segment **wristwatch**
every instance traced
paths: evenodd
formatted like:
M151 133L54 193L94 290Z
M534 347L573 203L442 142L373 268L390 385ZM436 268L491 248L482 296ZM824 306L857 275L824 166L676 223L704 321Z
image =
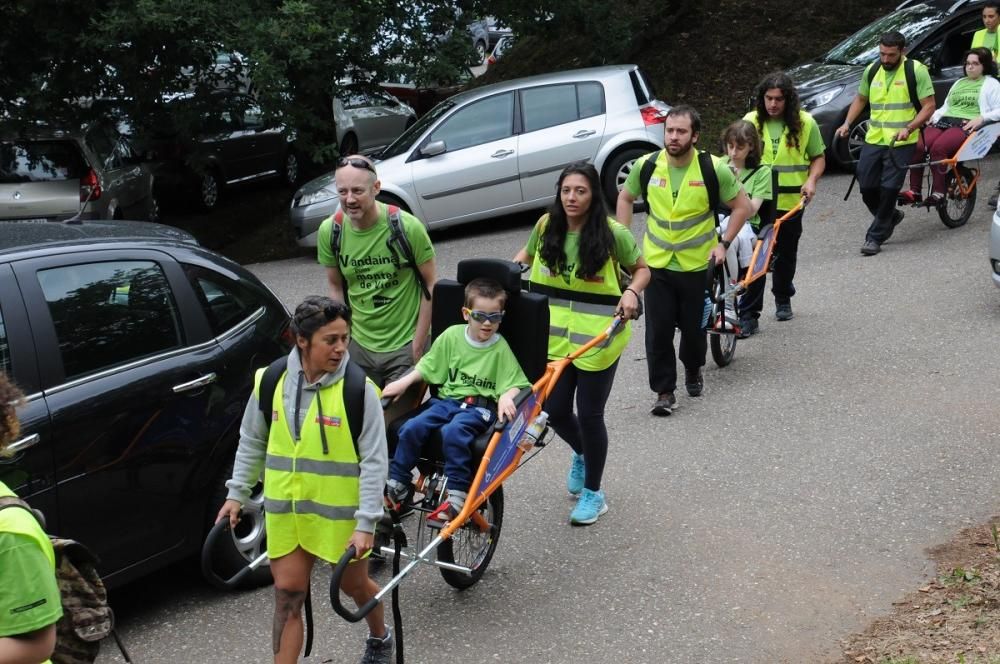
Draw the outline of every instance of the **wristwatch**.
M731 245L731 241L723 239L721 243L727 251L729 249Z

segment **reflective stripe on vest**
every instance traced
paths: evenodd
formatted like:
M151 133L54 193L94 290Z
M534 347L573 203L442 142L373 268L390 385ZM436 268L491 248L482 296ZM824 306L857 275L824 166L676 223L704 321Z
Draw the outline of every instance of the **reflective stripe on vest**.
M660 152L650 183L659 178L666 186L650 186L648 190L648 201L652 223L648 223L643 242L643 253L649 267L666 268L674 257L684 272L704 270L710 250L717 242L715 220L696 154L692 150L692 159L687 168L676 201L672 195L667 157ZM713 165L717 161L713 155Z
M762 129L757 122L757 111L750 111L743 118L756 127L764 143L764 149L761 161L770 167L772 172L772 191L775 201L775 210L790 210L799 202L801 188L807 180L811 161L806 152L809 137L807 132L813 125L811 116L800 109L799 114L801 129L797 147L788 146L789 128L783 124L782 132L778 139L778 149L776 154L772 149L774 137L770 135L767 125Z
M889 146L898 131L908 126L917 115L910 98L904 70L905 55L893 72L893 80L891 85L887 85L887 72L884 67L880 67L873 78L869 90L870 119L865 141L874 145ZM919 139L919 132L913 131L905 141L896 141L895 145L904 145L915 144ZM924 65L914 60L914 75ZM869 71L866 67L863 76L867 76Z
M308 405L300 440L293 440L291 423L287 420L282 395L287 373L282 375L275 390L272 406L275 416L270 426L264 474L264 502L267 536L267 551L270 558L284 556L299 547L327 561L337 562L356 526L355 516L359 500L359 466L343 401L344 380L340 380L315 392ZM320 426L324 427L328 448L324 455ZM255 392L258 396L263 370L256 375ZM319 417L317 399L321 399L323 418Z
M536 251L529 276L532 291L548 295L550 318L548 354L549 359L559 359L567 356L605 330L616 311L621 292L618 281L617 264L610 256L593 280L584 280L573 274L567 279L550 271ZM631 324L627 323L622 331L574 361L574 367L588 371L600 371L612 365L621 354L631 335ZM543 226L538 238L540 245L545 231ZM609 225L618 223L608 219Z

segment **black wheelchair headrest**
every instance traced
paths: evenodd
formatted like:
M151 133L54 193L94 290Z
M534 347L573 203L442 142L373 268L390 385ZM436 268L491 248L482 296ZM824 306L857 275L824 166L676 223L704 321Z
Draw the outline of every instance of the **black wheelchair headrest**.
M474 258L461 260L458 264L457 271L457 281L464 285L477 278L488 278L496 280L508 293L510 299L516 296L521 292L521 277L519 265L511 261L493 258Z

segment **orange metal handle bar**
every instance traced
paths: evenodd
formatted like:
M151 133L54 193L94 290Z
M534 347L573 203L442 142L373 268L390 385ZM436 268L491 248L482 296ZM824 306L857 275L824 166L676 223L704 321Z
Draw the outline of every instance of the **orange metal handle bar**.
M806 207L805 197L804 196L799 199L798 203L783 215L773 222L773 233L776 235L782 224L787 220L791 218ZM747 277L738 284L741 289L746 289L749 284L761 277L765 273L760 273L754 274L752 270L747 273ZM752 266L756 265L763 243L758 241L754 247L750 260L749 265ZM774 242L772 241L771 245L772 251Z

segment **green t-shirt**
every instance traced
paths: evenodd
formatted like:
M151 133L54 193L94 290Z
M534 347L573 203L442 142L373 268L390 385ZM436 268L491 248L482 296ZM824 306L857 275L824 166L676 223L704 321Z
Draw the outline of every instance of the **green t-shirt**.
M948 93L947 102L948 107L947 116L969 120L980 116L979 97L985 78L981 77L975 80L965 77L955 82Z
M387 352L398 350L411 341L415 330L422 293L413 268L399 266L399 261L405 261L405 257L393 255L387 244L390 232L386 205L379 203L379 220L370 228L363 231L356 229L345 214L340 244L340 263L335 262L330 243L331 229L334 222L331 216L321 223L317 238L317 257L320 264L327 267L337 267L347 283L347 297L353 313L352 336L366 351ZM420 221L411 214L401 211L402 228L412 248L418 266L434 258L435 253L426 229Z
M995 32L992 33L987 30L984 35L982 47L986 48L992 52L997 52L997 33Z
M934 95L934 91L933 84L928 71L926 67L915 61L914 72L918 99L923 99ZM876 64L872 63L865 68L859 87L859 94L866 97L870 97L870 86L868 81L869 71ZM900 63L894 70L885 72L886 80L886 85L892 85L898 75L903 78L903 83L905 86L905 78L903 60Z
M741 188L741 184L728 166L719 159L714 159L715 172L719 183L719 200L723 203L730 201L738 195ZM640 178L642 166L646 159L658 157L659 151L639 158L634 164L623 187L634 197L642 196ZM697 160L696 154L686 167L676 168L668 167L669 174L667 180L670 184L673 197L677 196L683 177L690 165ZM681 267L676 252L671 255L671 260L666 269L680 271ZM679 171L680 179L674 182L676 175L673 171ZM653 177L649 184L652 186ZM654 179L657 174L654 170Z
M617 261L619 265L627 268L635 265L642 254L634 237L629 229L616 221L608 219L612 233L614 244L612 251L612 259ZM575 271L579 262L579 255L580 237L579 232L568 231L563 245L566 256L567 269L563 272L562 276L566 283L570 283L570 277ZM541 243L540 232L547 222L548 216L544 215L535 225L528 240L526 248L528 255L538 258L538 252Z
M750 199L759 198L765 201L773 200L772 174L770 168L762 163L755 171L744 168L740 169L737 175ZM746 221L751 224L755 230L760 228L760 214L755 214ZM722 159L728 167L730 159L725 155Z
M60 595L53 567L46 554L32 538L16 533L0 532L0 638L32 632L57 622L62 615ZM6 510L16 510L21 508L11 507Z
M497 340L486 347L475 347L466 336L467 325L461 324L448 327L433 343L430 350L419 360L416 369L423 379L430 384L439 385L438 397L449 399L460 399L470 396L481 396L495 401L509 389L527 387L529 383L507 342L498 332L492 338Z

